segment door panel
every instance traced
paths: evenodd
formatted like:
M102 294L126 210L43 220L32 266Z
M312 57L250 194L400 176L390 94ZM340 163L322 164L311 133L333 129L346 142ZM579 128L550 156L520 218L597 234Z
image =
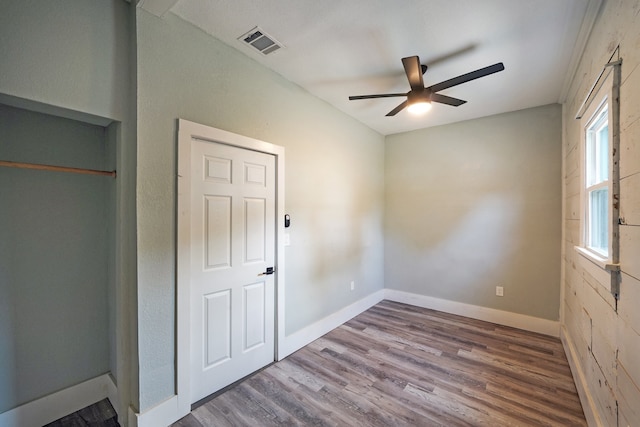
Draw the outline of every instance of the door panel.
M265 326L264 322L265 314L265 283L262 282L244 286L244 310L245 316L244 323L245 329L243 334L244 340L244 346L243 351L247 351L265 343Z
M271 155L215 143L192 139L191 148L191 293L191 353L192 357L191 400L195 402L238 380L272 362L275 357L275 291L274 276L260 274L275 265L275 158Z
M264 165L250 164L252 163L245 163L245 183L250 184L265 186L266 184L266 169Z
M205 364L203 368L207 368L227 360L231 358L231 294L229 290L219 292L204 296L204 311L206 351Z
M211 269L231 266L231 197L209 196L205 196L205 216L204 234L205 246L205 269Z
M244 259L245 263L251 263L260 262L265 260L265 243L266 233L265 225L266 203L266 199L245 199L245 228L244 232L245 240L245 255Z
M208 181L226 183L231 183L231 166L232 162L231 159L220 158L216 157L208 156L204 156L205 166L205 175L204 179Z

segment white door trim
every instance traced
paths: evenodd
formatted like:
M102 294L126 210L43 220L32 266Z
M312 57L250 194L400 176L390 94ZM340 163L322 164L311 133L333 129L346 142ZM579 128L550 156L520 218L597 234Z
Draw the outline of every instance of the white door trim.
M177 225L177 288L176 295L177 325L176 350L177 390L178 410L183 416L189 413L191 405L190 384L190 252L182 249L190 247L190 197L191 187L190 164L191 159L190 150L192 138L215 142L274 155L276 160L276 250L275 257L276 261L275 282L276 295L275 310L276 314L275 325L275 358L279 361L281 351L279 343L284 343L285 332L284 291L285 287L284 238L284 147L185 120L179 118L178 126Z

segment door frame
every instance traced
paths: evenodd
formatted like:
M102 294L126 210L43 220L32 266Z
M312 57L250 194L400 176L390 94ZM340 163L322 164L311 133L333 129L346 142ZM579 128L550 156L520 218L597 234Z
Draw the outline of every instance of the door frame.
M177 266L176 277L176 389L178 412L186 416L191 410L190 376L191 372L190 362L191 358L190 317L191 313L190 296L191 292L190 279L190 251L180 249L190 247L191 191L191 141L195 139L217 143L273 155L275 156L276 190L275 201L276 208L275 253L275 337L274 360L280 360L280 343L284 343L285 332L284 325L284 292L285 286L284 231L284 180L285 152L284 147L182 119L178 119L177 185L176 224L176 262Z

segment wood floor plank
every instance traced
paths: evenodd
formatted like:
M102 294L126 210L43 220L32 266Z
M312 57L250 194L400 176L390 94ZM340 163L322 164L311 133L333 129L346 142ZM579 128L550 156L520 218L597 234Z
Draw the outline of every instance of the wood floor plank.
M184 417L175 423L174 422L174 426L179 427L204 427L202 423L192 414L188 414L188 415Z
M388 301L383 301L283 360L263 370L205 403L173 426L183 427L234 426L432 426L460 427L477 426L587 426L561 342L555 338L468 318Z

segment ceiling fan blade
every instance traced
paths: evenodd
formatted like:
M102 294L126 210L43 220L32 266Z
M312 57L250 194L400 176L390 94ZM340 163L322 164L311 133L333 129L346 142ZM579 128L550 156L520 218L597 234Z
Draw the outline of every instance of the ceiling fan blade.
M432 92L436 92L470 81L504 70L504 66L503 63L497 63L490 66L479 69L439 83L426 88Z
M431 101L449 105L457 107L467 102L467 101L447 96L435 93L434 93L432 94L431 95Z
M404 101L395 108L385 115L389 117L391 116L395 116L395 115L406 107L408 103L408 101Z
M422 75L422 68L418 56L408 57L402 58L402 61L411 89L421 91L423 90L424 86Z
M391 93L389 94L375 94L369 95L353 96L349 96L349 100L371 99L377 98L396 97L407 96L407 93Z
M423 75L425 74L428 68L428 66L423 64L421 64L421 71Z

